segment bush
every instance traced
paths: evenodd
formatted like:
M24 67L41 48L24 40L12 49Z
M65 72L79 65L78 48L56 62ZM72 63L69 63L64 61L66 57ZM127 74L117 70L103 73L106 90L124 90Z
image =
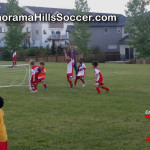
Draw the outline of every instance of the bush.
M51 50L48 44L45 49L45 54L46 56L51 54Z
M93 53L101 53L101 48L98 46L93 46L90 48L90 52Z
M39 49L37 48L28 48L27 51L27 56L35 56L39 55Z
M57 54L59 55L63 54L63 50L62 46L58 46L57 49Z
M92 54L86 53L86 55L85 53L83 57L85 62L91 63L93 61L97 61L101 63L105 63L105 54L103 53L98 53Z
M3 60L8 61L12 60L11 52L7 49L3 49L2 58Z

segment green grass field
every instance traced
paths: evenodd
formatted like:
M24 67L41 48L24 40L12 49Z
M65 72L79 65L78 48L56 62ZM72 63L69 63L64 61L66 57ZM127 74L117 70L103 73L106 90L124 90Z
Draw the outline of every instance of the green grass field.
M4 109L5 113L5 123L7 127L8 137L9 138L8 142L9 150L149 150L150 143L144 144L150 133L150 120L144 117L146 110L150 110L150 65L128 65L106 64L98 64L104 77L104 82L106 86L110 87L110 94L103 91L103 95L98 95L95 89L93 80L94 74L91 64L87 64L86 77L85 79L86 83L86 88L81 88L81 82L78 82L77 87L71 90L66 80L66 63L46 63L47 72L47 83L49 88L48 92L44 90L41 84L39 85L38 90L39 92L35 94L29 92L28 88L22 87L0 88L0 95L4 97L5 101L5 105ZM5 62L1 62L0 64L6 64Z

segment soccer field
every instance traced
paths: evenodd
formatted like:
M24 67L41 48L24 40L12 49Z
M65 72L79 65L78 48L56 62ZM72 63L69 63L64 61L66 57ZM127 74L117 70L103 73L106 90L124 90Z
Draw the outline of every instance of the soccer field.
M82 88L82 84L79 80L76 88L70 89L69 84L66 80L66 63L46 63L47 73L47 82L49 90L45 91L41 84L38 87L38 93L30 93L28 88L22 87L0 88L0 95L4 97L5 103L4 112L5 110L5 122L7 129L9 150L148 150L150 146L150 142L145 144L145 142L150 133L150 120L144 117L146 110L150 110L150 65L130 65L108 64L98 64L104 77L104 84L110 88L110 94L102 90L102 95L98 95L94 85L94 79L93 81L94 73L91 64L86 64L87 66L85 81L86 81L86 87ZM1 62L0 64L6 64L5 62Z

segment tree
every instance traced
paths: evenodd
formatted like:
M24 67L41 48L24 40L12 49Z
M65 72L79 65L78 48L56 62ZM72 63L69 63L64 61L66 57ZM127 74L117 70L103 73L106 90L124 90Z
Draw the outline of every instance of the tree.
M23 33L22 35L22 30L24 26L22 22L16 22L10 21L12 22L6 22L6 25L8 29L6 33L6 44L9 50L16 49L18 49L21 45L24 35ZM5 10L8 16L9 15L22 15L23 13L22 7L21 9L18 5L18 1L16 0L7 0L7 2Z
M139 53L141 57L149 57L150 55L150 14L148 11L147 13L146 6L148 6L150 4L150 0L132 0L127 3L127 8L126 12L127 18L126 30L128 34L129 34L131 39L130 38L129 45L130 45L135 48L138 53Z
M79 53L83 53L88 51L89 50L88 43L91 40L89 40L91 35L92 34L88 32L89 25L87 24L89 23L81 22L75 22L74 25L74 29L71 33L72 37L73 35L73 41L72 39L71 43L77 46ZM82 16L87 15L90 10L88 6L87 0L75 0L75 15L80 15Z

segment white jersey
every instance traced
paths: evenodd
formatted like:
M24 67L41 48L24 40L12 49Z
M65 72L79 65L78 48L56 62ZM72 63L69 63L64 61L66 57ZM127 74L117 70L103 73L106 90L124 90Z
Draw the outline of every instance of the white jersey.
M13 52L13 57L17 56L16 55L16 52Z
M31 74L34 75L38 73L38 68L40 67L36 66L32 66L31 70Z
M101 80L100 79L100 71L97 67L96 69L95 67L94 72L97 77L97 81Z
M78 70L78 75L76 76L85 76L85 71L86 67L84 63L80 64L79 63Z
M72 60L68 60L67 69L67 74L72 74L73 76L73 71L74 59L70 59Z

